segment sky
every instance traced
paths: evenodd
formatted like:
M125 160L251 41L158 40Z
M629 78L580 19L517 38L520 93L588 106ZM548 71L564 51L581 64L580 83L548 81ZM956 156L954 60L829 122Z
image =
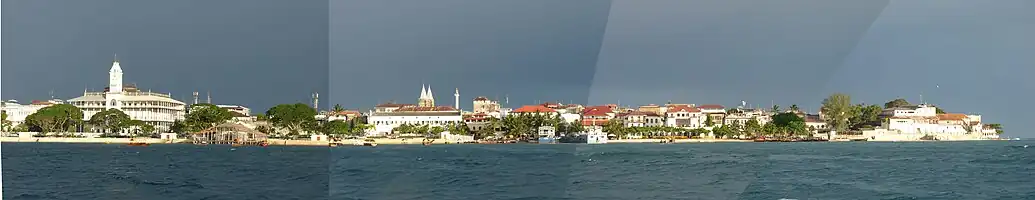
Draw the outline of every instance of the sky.
M935 104L950 112L982 114L985 121L1002 123L1011 137L1035 137L1031 106L1024 106L1035 98L1035 82L1028 79L1035 71L1035 15L1033 2L1024 0L868 0L846 1L802 0L776 1L723 0L503 1L440 0L240 1L123 1L111 0L73 1L19 0L2 2L2 99L46 99L52 89L57 98L76 98L84 88L103 89L113 53L118 53L128 82L189 101L191 92L212 92L214 103L246 105L259 112L279 103L310 102L310 93L321 92L321 109L336 104L361 111L383 102L415 103L423 83L432 86L439 105L453 105L453 90L460 89L461 108L470 109L472 98L479 96L510 100L511 107L551 100L587 104L619 103L626 105L673 102L734 106L743 101L762 107L797 105L814 113L824 97L836 92L851 94L854 103L882 104L898 97Z

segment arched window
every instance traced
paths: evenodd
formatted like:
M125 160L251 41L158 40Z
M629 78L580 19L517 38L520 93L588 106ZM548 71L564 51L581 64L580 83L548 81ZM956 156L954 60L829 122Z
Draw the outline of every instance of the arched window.
M111 103L110 107L111 106L117 106L117 104L116 100L112 100Z

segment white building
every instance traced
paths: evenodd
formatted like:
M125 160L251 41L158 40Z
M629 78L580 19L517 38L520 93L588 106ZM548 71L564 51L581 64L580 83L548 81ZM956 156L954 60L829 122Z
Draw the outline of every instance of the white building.
M83 96L68 100L68 104L79 107L84 112L84 120L88 120L95 114L108 109L118 109L129 115L130 119L142 121L155 127L158 132L165 132L169 131L169 127L177 120L183 119L185 114L185 103L174 99L170 96L172 95L156 93L148 91L141 91L133 85L124 87L123 82L123 71L117 58L113 63L109 71L109 83L104 92L94 92L84 91Z
M870 131L864 131L864 135L872 140L895 140L899 141L918 140L923 137L930 137L941 140L960 140L983 139L994 139L1000 136L981 123L981 116L977 115L955 114L936 114L936 107L922 104L921 105L886 109L881 113L886 117L880 128Z
M6 102L0 102L0 112L6 113L8 116L7 120L11 122L11 127L5 127L3 128L5 131L24 123L26 118L30 115L45 107L57 104L63 104L64 102L60 100L56 100L44 101L34 101L30 104L26 105L21 105L18 101L14 100L4 101Z
M234 116L241 116L250 117L251 115L251 110L248 108L243 106L237 105L217 105L217 107L225 109L233 113L238 113Z
M653 112L637 111L629 112L618 114L618 118L621 119L625 127L660 127L665 125L666 121L663 116Z
M670 127L695 128L705 128L707 118L701 110L691 106L687 105L674 105L667 108L665 125Z
M432 127L439 126L445 126L449 124L462 122L463 118L461 111L449 106L435 106L432 92L429 87L427 89L422 86L421 96L417 99L419 104L415 106L411 104L397 104L391 103L375 106L375 110L368 113L368 124L374 125L374 130L368 133L369 136L381 136L390 134L396 128L404 124L417 125L427 125ZM454 97L459 99L458 89ZM456 99L453 103L460 102Z
M723 122L723 124L729 125L734 123L744 125L748 122L753 119L757 121L760 125L764 125L768 123L772 120L770 113L762 109L741 108L737 108L730 112L725 115Z

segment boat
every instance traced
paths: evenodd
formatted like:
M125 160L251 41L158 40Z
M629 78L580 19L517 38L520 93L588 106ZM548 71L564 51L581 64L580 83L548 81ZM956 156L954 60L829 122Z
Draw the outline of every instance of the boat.
M542 137L538 138L538 143L543 144L553 144L558 142L557 139L558 141L557 137L547 136L546 137Z
M558 141L561 143L569 143L592 144L606 144L608 141L607 135L600 132L589 132L591 133L577 134L579 135L561 137Z
M375 140L369 139L367 139L363 141L362 146L368 146L375 147L377 146L377 142L376 144Z
M149 146L149 144L148 143L140 142L133 142L126 144L129 146Z

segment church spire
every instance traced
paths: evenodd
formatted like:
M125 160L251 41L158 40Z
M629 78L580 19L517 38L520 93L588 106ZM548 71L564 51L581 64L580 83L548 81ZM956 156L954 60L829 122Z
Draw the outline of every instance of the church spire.
M423 83L422 86L421 91L419 99L422 100L427 98L428 91L427 93L426 87Z

